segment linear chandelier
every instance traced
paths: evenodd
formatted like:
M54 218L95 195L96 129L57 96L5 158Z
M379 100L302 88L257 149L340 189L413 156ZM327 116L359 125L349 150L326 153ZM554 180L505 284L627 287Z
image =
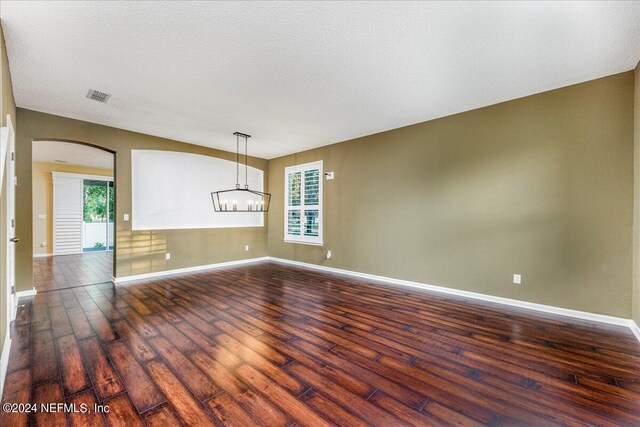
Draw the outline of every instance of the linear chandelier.
M211 193L214 210L216 212L268 212L271 197L270 193L249 189L248 180L247 150L248 140L251 136L240 132L234 132L236 139L236 188L232 189L215 191ZM239 182L240 158L240 138L244 138L245 150L244 158L245 174L245 183L244 188L241 188Z

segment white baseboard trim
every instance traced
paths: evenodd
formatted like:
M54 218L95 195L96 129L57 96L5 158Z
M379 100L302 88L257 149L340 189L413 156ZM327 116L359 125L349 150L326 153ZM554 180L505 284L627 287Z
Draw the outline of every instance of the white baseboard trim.
M54 255L51 253L47 253L43 254L33 254L33 258L39 258L50 257Z
M412 287L479 300L533 310L546 313L561 315L584 320L609 324L630 327L640 342L640 330L633 328L639 328L632 320L628 319L588 312L552 306L506 298L438 286L358 272L279 258L273 257L269 257L270 261L306 268L322 271L346 275L398 285Z
M638 340L640 341L640 327L632 320L630 320L631 324L629 326L631 330Z
M21 297L35 296L37 294L37 290L34 288L32 288L32 289L24 291L20 291L16 292L16 297L18 301Z
M7 332L4 343L0 357L0 396L2 396L3 391L8 367L11 344L10 334L8 330ZM7 329L11 326L7 325Z
M268 261L269 257L260 257L254 258L205 265L169 270L143 274L119 277L114 277L112 280L115 284L136 280L160 277L172 275L188 273L220 268L247 264L259 262Z

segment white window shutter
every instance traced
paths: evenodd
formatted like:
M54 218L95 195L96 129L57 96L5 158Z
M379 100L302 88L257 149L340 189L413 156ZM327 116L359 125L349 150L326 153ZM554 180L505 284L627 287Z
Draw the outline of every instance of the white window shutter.
M53 197L54 201L53 220L54 244L53 246L55 255L82 253L83 213L83 180L79 178L56 176L54 175L53 179L54 183L54 193Z
M322 245L322 195L323 173L323 162L319 161L285 168L285 233L284 240L293 243L302 243L316 245Z

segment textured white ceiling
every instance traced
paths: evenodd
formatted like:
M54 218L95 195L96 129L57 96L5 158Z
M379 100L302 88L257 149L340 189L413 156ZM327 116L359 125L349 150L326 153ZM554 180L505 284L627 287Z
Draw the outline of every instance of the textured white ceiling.
M113 169L114 158L113 154L100 149L95 148L79 144L56 141L34 141L32 151L32 161L37 162L46 162L53 163L61 160L66 164L105 169Z
M270 158L476 108L632 69L640 58L640 2L472 2L374 2L103 2L2 2L0 12L6 38L17 106L232 151L236 148L232 132L236 130L252 134L250 154ZM113 95L106 105L84 98L90 87Z

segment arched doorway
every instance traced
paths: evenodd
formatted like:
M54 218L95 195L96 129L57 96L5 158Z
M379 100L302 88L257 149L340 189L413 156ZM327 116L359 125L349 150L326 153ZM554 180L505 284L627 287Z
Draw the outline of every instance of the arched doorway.
M33 278L34 286L38 292L43 292L107 282L112 280L114 268L115 232L115 156L113 152L87 144L74 141L46 140L35 140L32 147L33 259Z

